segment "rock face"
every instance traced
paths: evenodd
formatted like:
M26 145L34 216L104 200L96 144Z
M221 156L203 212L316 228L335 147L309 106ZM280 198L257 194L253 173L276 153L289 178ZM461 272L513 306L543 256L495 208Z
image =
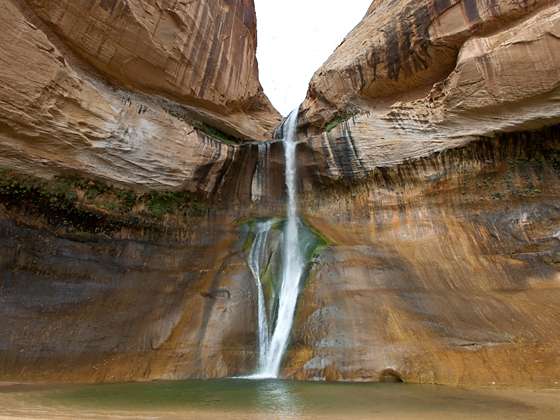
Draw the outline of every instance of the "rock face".
M331 244L318 258L311 271L301 298L294 333L294 342L286 363L285 374L302 379L352 380L365 381L396 377L406 382L463 385L512 385L555 386L560 375L559 310L556 303L560 297L560 268L558 264L560 219L558 203L560 133L558 127L540 132L503 135L499 138L483 140L422 159L379 169L364 182L334 186L319 196L308 197L306 212L309 222L330 240Z
M312 132L326 124L326 131L307 140L315 152L314 161L325 165L320 174L326 178L352 180L366 176L375 169L429 156L447 149L463 146L482 137L491 137L500 132L515 132L535 129L560 123L560 113L557 106L560 93L560 40L557 35L560 22L560 6L555 2L492 2L493 7L481 7L482 2L381 2L373 4L367 16L315 75L303 108L303 124ZM369 46L365 55L356 51L361 44ZM399 27L394 30L387 29L397 22Z
M245 93L220 87L227 82L212 76L217 68L207 66L205 92L191 93L194 98L200 93L199 101L190 100L186 94L177 95L176 102L161 96L147 95L141 92L158 89L158 85L150 85L150 81L159 80L167 86L167 90L160 86L164 95L172 90L171 77L165 75L165 67L154 67L144 84L136 81L149 66L149 61L128 59L125 53L128 49L115 47L114 60L103 66L101 62L86 54L95 44L97 30L91 25L72 18L75 2L60 3L46 9L45 2L30 2L31 8L25 7L25 2L7 2L0 16L4 29L0 35L2 66L0 73L2 84L0 91L0 130L1 164L7 167L46 176L63 172L74 171L139 188L167 189L171 188L204 189L213 182L210 178L202 184L197 181L197 171L210 165L218 169L231 160L238 152L238 146L225 144L218 140L234 137L262 138L273 126L278 114L271 109L260 89L256 74L253 15L253 7L241 8L244 3L224 2L223 7L199 12L214 21L225 18L233 34L224 46L216 39L216 47L235 55L241 62L220 62L221 75L231 73L232 85L246 87ZM87 2L91 7L82 7L83 19L104 16L107 25L119 26L124 18L138 9L149 11L149 7L140 2ZM161 66L171 66L174 57L184 68L180 92L190 91L190 83L198 85L198 68L188 67L190 49L180 53L173 49L166 58L161 39L145 58L155 60ZM81 35L71 32L70 47L33 14L35 9L41 17L47 9L61 19L57 32L64 32L65 22L74 22L74 27L86 31ZM108 48L119 40L125 42L132 37L144 45L157 41L130 16L131 32L135 27L139 35L113 39L117 32L107 31L103 43ZM163 31L171 38L206 37L204 31L211 31L213 27L180 25L181 19L176 17L175 32ZM116 82L121 82L117 69L125 69L122 81L127 89L108 84L99 74L114 77ZM251 123L251 130L243 129L255 109L262 124ZM72 54L75 49L95 65L95 69ZM241 25L239 14L245 15L246 26ZM207 173L220 174L219 169Z
M99 72L131 90L153 93L173 99L184 105L195 107L208 119L223 120L222 126L251 139L265 139L278 122L278 115L264 94L258 79L258 67L256 59L256 20L254 4L249 0L202 2L140 0L78 1L29 0L28 5L74 51L95 67Z
M253 349L256 324L251 309L255 304L251 291L254 283L246 267L244 256L233 221L222 218L212 223L201 217L195 218L200 230L182 230L182 235L143 236L137 231L112 239L61 235L20 216L7 222L8 215L4 211L0 229L2 257L1 310L5 323L0 334L0 369L3 380L25 381L44 380L87 382L223 377L243 374L251 370L255 362Z
M248 372L254 363L253 281L245 262L237 219L244 217L244 206L268 197L279 200L282 186L256 166L262 149L270 151L267 166L274 174L282 171L277 146L242 142L267 138L280 118L263 94L257 77L255 12L252 1L158 2L129 0L84 2L5 1L0 16L3 30L0 36L0 211L0 298L7 323L0 336L0 380L33 380L110 381L167 378L228 376Z
M558 87L558 5L556 1L534 0L525 2L505 1L384 1L373 2L365 18L349 35L312 79L307 98L302 108L306 123L322 127L336 116L367 112L392 115L392 120L411 120L409 129L414 129L414 121L427 126L447 122L462 126L459 116L484 108L484 113L508 111L507 105L551 92ZM529 81L526 76L529 71L533 76Z
M0 314L6 327L0 331L0 380L110 381L220 377L251 373L256 365L257 323L256 287L247 260L257 219L284 216L284 162L281 142L242 142L265 137L279 118L262 93L256 75L254 6L250 1L177 2L165 1L26 1L7 1L0 15L3 28L0 38L0 150ZM556 386L560 378L560 206L560 6L557 1L462 0L375 0L363 20L314 77L302 108L298 172L301 213L317 238L301 295L283 375L289 378L480 385ZM281 252L281 231L278 227L267 259L267 294L274 295Z
M285 374L300 378L359 380L399 379L408 382L466 385L508 384L553 386L558 383L560 350L558 332L560 286L558 262L558 176L560 73L560 5L555 1L378 1L373 2L366 16L314 76L302 112L301 126L306 143L300 147L301 171L311 175L300 183L307 196L302 207L311 223L332 241L313 267L299 307L293 345L285 366Z

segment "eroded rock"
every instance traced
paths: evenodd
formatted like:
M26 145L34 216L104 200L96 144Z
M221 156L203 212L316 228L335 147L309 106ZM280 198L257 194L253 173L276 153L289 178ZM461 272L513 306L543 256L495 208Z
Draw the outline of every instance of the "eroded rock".
M304 207L310 222L330 240L331 245L319 256L300 299L294 331L294 342L286 361L285 375L301 379L379 381L387 370L395 371L404 382L461 385L511 385L554 386L560 373L557 361L560 357L558 321L560 314L556 303L560 297L559 241L556 237L560 220L558 192L560 136L557 128L539 132L504 135L496 139L484 140L422 159L379 169L366 180L341 182L321 192L308 196Z
M283 145L243 142L264 137L276 119L256 80L254 9L250 1L185 2L8 0L0 14L3 29L0 39L0 147L0 211L0 306L6 327L0 334L0 374L10 380L105 381L223 377L251 373L256 365L256 287L247 263L247 220L284 215ZM298 175L301 213L329 245L313 256L298 306L292 344L282 371L288 377L306 379L415 382L466 385L554 386L560 376L559 245L560 112L559 6L556 1L375 0L364 19L314 77L303 110ZM279 232L268 262L270 274L278 270Z
M28 0L28 4L35 13L53 29L70 48L94 66L99 72L132 90L138 90L167 97L194 108L197 112L211 119L214 125L222 126L226 131L233 130L250 139L268 138L280 118L263 92L258 79L258 67L256 59L256 16L253 2L246 0L202 2L138 0L77 1Z
M483 134L499 130L516 128L529 121L547 119L558 121L555 104L559 82L558 32L559 6L553 0L523 2L495 1L487 4L481 1L425 1L420 2L375 1L364 19L348 36L312 79L308 96L302 107L304 123L321 127L338 118L347 119L349 115L365 114L355 117L376 131L368 134L369 138L388 139L394 142L400 137L409 138L416 133L413 142L436 134L447 139L474 134Z

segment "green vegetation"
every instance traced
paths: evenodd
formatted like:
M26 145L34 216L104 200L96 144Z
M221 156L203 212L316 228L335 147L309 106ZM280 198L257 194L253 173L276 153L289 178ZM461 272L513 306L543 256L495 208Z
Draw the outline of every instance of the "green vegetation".
M126 225L135 225L143 220L150 224L160 221L164 216L172 216L187 219L191 216L201 216L207 209L205 203L192 193L183 191L169 191L144 193L114 186L99 180L94 180L72 175L59 176L49 180L21 174L6 170L0 170L0 201L8 210L12 209L21 214L43 217L49 224L75 231L90 232L110 232Z
M491 198L494 200L501 200L505 198L506 196L507 195L501 192L496 192L491 194Z
M266 265L262 267L261 280L270 318L274 319L278 305L278 297L280 292L282 271L282 241L280 240L286 221L285 219L274 218L269 220L273 221L268 238L269 249L267 250ZM325 249L332 245L332 241L314 227L304 220L303 225L299 230L299 247L304 259L306 262L306 268L303 274L302 284L306 284L309 277L309 272L313 264L317 262L317 259ZM252 219L240 222L242 229L246 235L242 246L244 251L247 255L250 253L256 237L257 222L266 222L268 219Z
M225 144L232 145L237 145L243 142L242 140L233 136L229 135L226 133L214 127L210 126L205 123L198 121L191 121L191 124L198 130L204 133L210 137L216 140Z
M122 207L125 211L131 211L136 203L137 199L136 195L133 191L127 190L117 190L115 193L117 197L121 203Z
M150 193L144 197L150 214L158 218L168 214L182 214L203 215L207 208L203 203L196 200L190 192L180 191L176 192L168 191L166 192L154 192Z
M330 132L339 125L347 121L352 118L357 114L353 113L344 113L334 117L334 118L325 125L324 131L328 133Z

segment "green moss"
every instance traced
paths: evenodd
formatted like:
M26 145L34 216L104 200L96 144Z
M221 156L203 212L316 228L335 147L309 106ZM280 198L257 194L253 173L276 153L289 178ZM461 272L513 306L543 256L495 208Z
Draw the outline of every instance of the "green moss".
M102 218L90 209L83 208L79 205L78 194L75 179L71 177L58 177L51 180L45 180L34 177L4 171L0 179L0 201L9 209L18 209L18 212L27 215L32 214L41 215L52 225L63 227L72 227L74 230L92 232L115 230L116 226L113 222L102 223Z
M146 197L146 204L150 214L156 217L161 217L166 214L170 214L174 213L200 215L204 214L207 208L203 203L197 200L191 193L182 191L170 191L166 192L155 192L149 193Z
M114 202L106 202L100 204L100 207L109 211L117 211L119 208L118 204Z
M98 182L93 181L89 185L85 186L86 190L86 196L85 194L86 199L90 200L94 200L99 196L106 192L108 188L105 184Z
M155 192L148 195L147 206L151 214L157 217L161 217L165 214L174 212L180 207L181 203L181 199L178 193L166 192L161 193L159 192Z
M334 117L334 118L325 125L324 131L328 133L330 132L339 125L349 120L355 116L357 114L353 113L344 113Z
M278 233L283 231L286 221L282 219L275 218L271 219L258 219L245 220L244 225L240 226L245 236L243 248L247 256L251 250L256 236L255 231L258 221L265 222L269 220L273 222L269 236L269 241L273 240L276 242L269 242L269 254L266 259L266 265L262 267L261 280L267 308L269 319L274 320L278 309L278 298L281 286L282 268L282 242L277 240L279 237ZM303 221L303 227L299 229L299 248L305 262L306 266L302 275L302 284L306 285L309 271L319 255L333 243L324 235L305 221ZM272 235L274 231L278 234L276 236Z
M192 216L203 215L207 210L206 204L192 193L171 191L143 193L110 185L102 181L89 179L71 175L60 176L47 180L17 173L4 169L0 173L0 202L9 208L16 209L22 214L32 214L43 217L51 224L82 232L110 232L125 225L136 225L142 218L149 225L160 220L164 215L171 214L186 221Z
M242 246L242 249L244 253L249 253L251 249L253 243L255 239L255 235L253 231L251 230L252 231L248 231Z
M136 203L137 199L136 195L133 191L127 190L120 190L116 191L116 196L117 196L121 203L121 207L126 211L131 211Z
M71 178L65 177L61 177L59 178L55 178L54 182L44 185L49 193L53 196L60 197L64 197L71 201L76 198L74 191L74 184Z
M242 140L226 133L214 127L208 125L200 121L192 121L191 123L194 127L207 135L212 138L222 143L230 145L237 145L243 142Z
M542 194L542 192L539 188L533 187L529 187L527 188L522 190L518 192L518 195L522 197L529 197L527 198L535 197L541 194Z

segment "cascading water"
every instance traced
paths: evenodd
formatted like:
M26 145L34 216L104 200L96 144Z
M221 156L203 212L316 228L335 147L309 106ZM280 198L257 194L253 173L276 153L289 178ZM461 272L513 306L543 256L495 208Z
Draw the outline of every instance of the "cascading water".
M267 163L267 158L269 151L269 144L265 142L257 144L258 150L258 157L256 170L253 179L251 189L251 193L252 201L257 201L263 198L264 193L266 188L266 178L268 170Z
M304 259L300 249L298 228L299 220L297 213L297 190L296 183L297 179L296 164L296 138L298 114L298 110L294 110L289 116L284 125L284 134L283 138L285 154L285 181L288 195L287 210L287 217L283 234L282 265L282 280L279 295L276 322L271 336L269 336L269 324L266 317L266 306L260 278L260 257L266 244L266 240L270 226L259 225L257 231L250 258L253 273L257 282L258 299L259 345L259 366L257 374L252 378L277 378L283 356L288 345L297 303L301 279L305 265Z
M261 375L277 378L281 362L287 346L292 327L299 292L300 282L304 269L304 261L299 249L299 241L297 207L297 196L296 145L297 123L299 110L295 109L289 116L285 124L283 138L285 154L285 181L288 195L287 208L287 219L284 230L283 249L282 282L279 297L279 304L276 324L272 335L265 365Z
M264 222L259 222L256 227L255 237L251 250L249 254L248 263L256 282L258 310L258 371L264 370L269 348L269 330L266 309L266 304L262 284L263 267L265 262L268 238L270 231L273 225L273 221L268 221Z

